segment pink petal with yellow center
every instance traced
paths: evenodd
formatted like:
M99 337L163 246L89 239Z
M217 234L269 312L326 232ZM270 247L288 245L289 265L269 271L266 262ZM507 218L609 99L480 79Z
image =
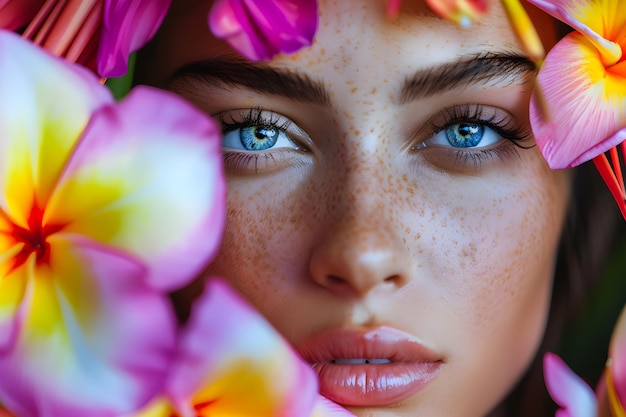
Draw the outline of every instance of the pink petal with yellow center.
M74 146L88 122L90 114L96 109L114 101L109 92L101 86L91 73L85 69L72 66L61 59L45 53L39 48L11 33L0 31L0 100L0 204L0 208L14 223L27 228L28 217L34 206L44 207Z
M120 105L105 107L95 114L74 152L49 204L44 219L44 224L65 224L64 232L81 234L134 256L147 266L149 284L162 289L172 289L183 285L196 276L205 266L216 250L220 241L225 215L225 185L222 172L221 133L215 122L176 96L149 87L136 87Z
M569 368L557 355L551 353L547 353L544 357L544 376L548 390L552 398L557 404L564 408L556 412L556 417L595 417L596 409L596 400L593 390L581 379L573 372Z
M607 39L616 41L620 38L619 33L623 37L625 33L626 17L625 0L527 0L527 1L552 15L558 19L563 20L567 23L575 27L577 21L589 27L591 30Z
M611 66L617 63L622 56L622 49L626 44L626 1L618 0L527 0L532 4L567 24L585 36L600 52L602 62L607 66Z
M317 379L313 371L266 321L221 281L212 279L207 284L204 294L195 302L190 322L181 337L178 358L168 385L168 392L181 415L196 415L204 417L250 416L267 417L307 416L311 414L317 394Z
M531 103L531 125L537 143L550 167L556 169L575 166L592 158L606 151L619 143L619 135L614 135L626 125L626 68L622 64L606 69L601 62L598 51L588 40L578 33L571 33L559 42L547 55L545 63L538 76L538 81L550 112L550 120L545 121L534 99Z
M25 25L30 21L45 2L45 0L0 0L0 29L13 30L19 29Z
M116 77L124 75L127 71L129 55L140 48L153 37L163 20L172 0L105 0L102 36L98 54L98 73L104 77Z
M23 325L14 349L9 355L0 356L0 397L4 404L18 416L53 417L111 417L136 410L161 390L171 360L174 347L174 319L167 299L150 288L144 281L146 271L142 265L121 254L81 237L66 235L56 235L49 238L50 252L46 262L37 262L34 255L19 269L27 269L26 311Z

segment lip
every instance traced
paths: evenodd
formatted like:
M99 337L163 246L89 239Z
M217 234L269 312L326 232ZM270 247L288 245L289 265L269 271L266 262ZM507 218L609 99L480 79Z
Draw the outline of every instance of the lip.
M317 334L303 343L298 345L297 349L305 360L310 363L319 376L321 394L333 401L344 406L385 406L407 399L422 389L437 376L443 363L441 356L425 346L413 336L391 327L383 326L370 330L342 329L330 329ZM390 363L360 364L333 363L337 359L361 359L388 359Z

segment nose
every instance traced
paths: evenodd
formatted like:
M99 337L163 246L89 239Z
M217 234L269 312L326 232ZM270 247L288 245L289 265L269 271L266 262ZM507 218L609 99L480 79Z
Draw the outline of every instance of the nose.
M392 291L402 287L408 282L410 273L410 262L409 255L405 250L399 237L394 234L392 229L377 222L372 222L365 219L354 219L349 222L342 222L339 226L328 231L318 246L314 248L310 261L310 272L314 281L337 295L362 297L375 290L385 290Z

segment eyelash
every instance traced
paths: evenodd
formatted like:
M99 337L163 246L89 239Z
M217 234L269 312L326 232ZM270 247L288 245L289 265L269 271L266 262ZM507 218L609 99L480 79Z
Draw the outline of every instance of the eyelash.
M257 107L239 111L238 117L240 120L234 120L230 114L230 121L226 121L225 113L221 113L216 116L222 125L223 126L222 130L223 134L228 133L240 128L255 126L260 126L269 127L285 131L289 129L292 124L292 122L286 118L282 120L279 116L273 113L269 112Z
M511 141L516 146L522 149L526 149L530 148L521 143L528 140L530 134L530 130L520 125L515 125L513 121L504 117L500 117L495 113L491 116L487 118L483 107L479 105L471 105L469 106L455 106L444 110L445 114L443 123L433 123L432 128L432 135L437 134L449 126L462 123L479 124L485 125L493 130L504 139Z
M467 149L450 149L457 164L472 164L477 170L484 163L495 157L500 159L504 159L511 156L519 157L518 149L530 149L536 145L525 145L531 135L530 129L522 125L515 124L513 120L504 116L500 116L495 112L488 117L483 106L479 105L463 105L444 109L442 122L431 122L431 128L427 137L432 137L452 125L464 123L483 125L491 129L503 139L508 140L509 144L515 146L498 145L494 147L477 150Z
M222 126L222 134L225 135L235 130L255 126L262 126L267 128L271 128L287 132L292 128L293 122L287 118L281 116L268 110L265 110L259 107L237 110L221 113L214 116L218 119ZM259 170L259 166L264 167L268 165L276 165L277 159L274 152L268 150L266 151L224 151L224 162L226 167L235 172L243 172L252 170L256 174ZM295 135L291 135L287 133L287 135L294 145L296 150L304 152L308 152L307 148L293 138Z
M529 129L521 125L517 125L510 119L495 113L488 117L482 105L465 105L448 108L443 111L443 117L441 122L432 122L427 137L431 137L452 125L463 123L480 124L492 129L500 137L509 141L512 146L505 146L499 145L478 150L464 149L448 149L455 163L465 165L472 164L477 170L485 163L494 158L504 159L511 156L519 156L517 149L529 149L536 145L524 145L528 140L531 134ZM292 126L293 122L272 112L257 107L249 109L226 113L221 113L214 116L221 122L223 135L238 129L254 126L262 126L281 130L287 132ZM276 161L271 151L264 152L258 151L248 153L235 151L236 152L225 152L225 163L229 165L235 170L243 170L253 166L257 172L259 164L272 163ZM308 151L306 147L294 141L297 150Z

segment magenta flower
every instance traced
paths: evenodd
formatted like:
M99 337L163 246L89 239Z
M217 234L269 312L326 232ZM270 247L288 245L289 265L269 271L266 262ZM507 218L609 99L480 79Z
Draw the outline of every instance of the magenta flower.
M103 77L116 77L124 75L128 68L128 58L131 53L138 50L153 37L161 24L169 8L171 0L104 0L104 14L101 38L98 55L98 73Z
M555 417L596 417L597 402L593 390L581 379L556 355L548 352L544 357L544 376L548 390L552 398L562 409L556 412Z
M44 4L45 0L0 0L0 29L15 30L22 27L33 18L41 6Z
M246 416L255 417L347 417L353 414L317 394L317 378L311 367L303 361L279 334L253 309L220 280L214 279L208 281L203 295L195 302L188 326L181 334L176 358L163 395L134 417L177 417L182 416L215 417Z
M221 167L220 133L215 123L177 97L155 89L137 88L119 105L91 73L48 54L9 31L0 32L0 204L0 402L19 417L108 417L135 411L161 390L175 347L175 322L166 292L185 284L199 273L216 250L224 221L224 184Z
M254 61L267 60L279 53L292 53L304 47L312 44L317 27L317 0L216 0L209 14L209 26L216 37L225 39L235 49L245 57Z

